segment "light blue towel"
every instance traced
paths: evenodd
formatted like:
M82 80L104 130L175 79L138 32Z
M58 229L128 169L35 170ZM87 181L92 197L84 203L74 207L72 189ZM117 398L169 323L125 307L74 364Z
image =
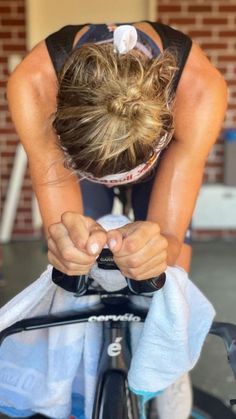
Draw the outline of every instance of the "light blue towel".
M81 324L42 329L13 335L5 340L0 348L0 411L14 417L30 416L36 412L57 419L67 419L72 413L75 418L81 419L90 418L96 378L96 371L101 344L101 325L96 323ZM99 297L85 297L77 298L72 294L56 286L51 280L52 267L51 266L33 283L0 309L0 331L21 319L51 313L65 312L69 310L79 310L95 304L99 301Z
M211 326L215 313L214 308L208 300L188 277L185 271L179 267L168 267L166 273L167 277L165 285L161 291L154 293L148 314L140 338L139 343L134 353L128 377L130 387L138 394L154 394L159 391L163 390L178 379L183 373L192 369L198 360L204 340Z
M102 340L101 325L94 323L58 327L23 333L7 338L0 349L0 410L13 417L27 417L37 412L56 419L76 419L90 419L95 389L96 373ZM165 287L153 296L148 315L143 328L140 324L131 324L131 330L133 357L128 377L130 386L136 393L149 397L168 387L197 363L205 337L208 332L215 314L213 307L206 298L189 279L185 271L178 267L168 267ZM22 318L71 310L79 310L97 303L99 297L88 296L78 298L56 286L51 280L51 266L33 283L0 309L0 331ZM111 272L101 271L94 267L93 272L98 282L106 289L110 290L123 288L125 280L119 272L113 271L114 278L111 283ZM134 296L133 300L138 299L138 304L148 305L150 300ZM108 219L105 225L109 228ZM122 223L126 222L123 216ZM114 220L111 228L114 228Z

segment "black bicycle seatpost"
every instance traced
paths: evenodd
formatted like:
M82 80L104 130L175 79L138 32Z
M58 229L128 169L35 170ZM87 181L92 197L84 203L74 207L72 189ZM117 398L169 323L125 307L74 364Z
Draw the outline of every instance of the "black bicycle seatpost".
M127 284L131 292L135 294L147 294L152 293L159 290L164 286L166 279L166 275L167 274L163 273L158 276L145 280L138 281L130 278L126 278ZM115 270L119 269L114 261L112 252L107 248L102 250L97 260L98 267L102 269L111 270Z

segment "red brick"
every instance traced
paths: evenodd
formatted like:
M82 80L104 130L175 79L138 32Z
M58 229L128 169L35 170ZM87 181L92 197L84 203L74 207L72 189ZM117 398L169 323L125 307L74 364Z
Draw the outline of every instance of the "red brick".
M25 13L25 7L23 6L18 6L17 9L17 13Z
M24 31L19 31L17 35L21 40L22 38L25 39L26 37L26 32Z
M208 241L215 238L219 239L226 238L235 238L236 236L236 230L231 231L219 230L209 230L208 232L196 230L193 230L193 239L196 240L206 240Z
M226 49L227 47L227 43L202 43L201 46L203 49L211 49L215 50L220 49Z
M188 31L189 36L192 37L210 37L212 34L212 32L208 30L192 30Z
M21 52L25 52L26 48L24 44L22 45L18 45L14 44L12 45L3 45L3 51L8 52L17 51Z
M6 118L6 123L8 124L12 124L12 120L10 116L7 115Z
M236 12L236 5L227 5L223 4L225 5L219 5L219 11L222 12Z
M6 32L8 31L0 31L0 39L10 39L12 37L12 33L10 31Z
M212 235L216 235L220 233L221 233L222 230L218 229L213 230L209 230L205 229L206 230L199 229L197 230L198 234L208 234L212 233Z
M207 24L218 25L226 24L228 23L228 19L226 18L203 18L203 24L209 25Z
M32 228L32 218L25 218L24 221L25 224L30 224Z
M25 20L23 19L2 19L1 24L4 26L24 26L25 24Z
M169 4L165 5L166 4L161 5L161 3L158 7L158 11L159 13L172 12L180 12L181 10L181 5L173 5Z
M170 24L177 24L182 25L191 24L195 24L196 22L195 18L185 18L177 17L175 18L170 18L169 21Z
M16 227L13 232L13 240L15 236L17 237L22 236L24 237L25 236L34 234L34 230L31 228L18 228Z
M12 128L0 128L0 134L11 134L15 132Z
M31 212L31 208L24 206L25 207L20 207L18 208L18 212L20 213L24 212L22 213L26 212L24 213L30 213Z
M229 29L223 31L219 31L219 35L222 37L234 37L235 39L236 35L236 30L227 30Z
M9 174L5 174L1 173L1 180L9 180Z
M207 167L212 167L210 168L215 167L216 168L221 167L221 164L217 162L212 161L208 161L207 163Z
M231 62L236 62L236 56L234 55L222 55L218 57L218 61L221 62L226 62L224 63Z
M3 158L7 158L10 157L10 158L14 157L15 153L13 152L11 152L3 151L1 154Z
M0 15L10 13L11 12L11 8L8 6L1 6L0 4Z
M19 139L13 139L11 140L7 140L6 143L7 146L17 146L19 143Z
M24 186L24 190L28 191L32 191L32 187L30 186Z
M203 12L207 12L212 11L212 6L210 5L191 5L189 6L188 7L188 11L191 12L199 12L197 13Z
M24 198L24 202L32 202L32 196L31 195L29 196L24 196L23 200Z

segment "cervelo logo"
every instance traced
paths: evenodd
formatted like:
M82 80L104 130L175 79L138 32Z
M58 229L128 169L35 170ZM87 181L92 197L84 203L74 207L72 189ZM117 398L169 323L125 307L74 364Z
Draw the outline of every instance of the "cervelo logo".
M88 319L89 322L93 322L114 321L122 321L135 322L139 322L141 321L141 317L140 316L136 316L130 313L124 313L126 314L116 315L108 315L90 316Z
M107 351L108 355L112 357L117 356L121 353L122 348L121 343L122 337L117 337L114 342L108 345Z

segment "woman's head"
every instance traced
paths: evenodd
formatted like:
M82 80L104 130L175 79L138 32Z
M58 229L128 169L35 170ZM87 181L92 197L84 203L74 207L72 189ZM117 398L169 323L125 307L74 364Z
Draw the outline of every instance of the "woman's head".
M115 173L125 172L150 159L155 149L162 149L165 145L162 140L165 134L171 131L173 123L172 113L169 106L171 101L171 83L176 68L173 56L165 52L158 57L151 60L138 50L132 50L125 54L117 54L110 44L85 44L74 51L63 67L59 80L58 103L57 110L54 122L54 127L60 139L60 144L67 156L66 165L82 172L90 173L97 177L101 177Z

